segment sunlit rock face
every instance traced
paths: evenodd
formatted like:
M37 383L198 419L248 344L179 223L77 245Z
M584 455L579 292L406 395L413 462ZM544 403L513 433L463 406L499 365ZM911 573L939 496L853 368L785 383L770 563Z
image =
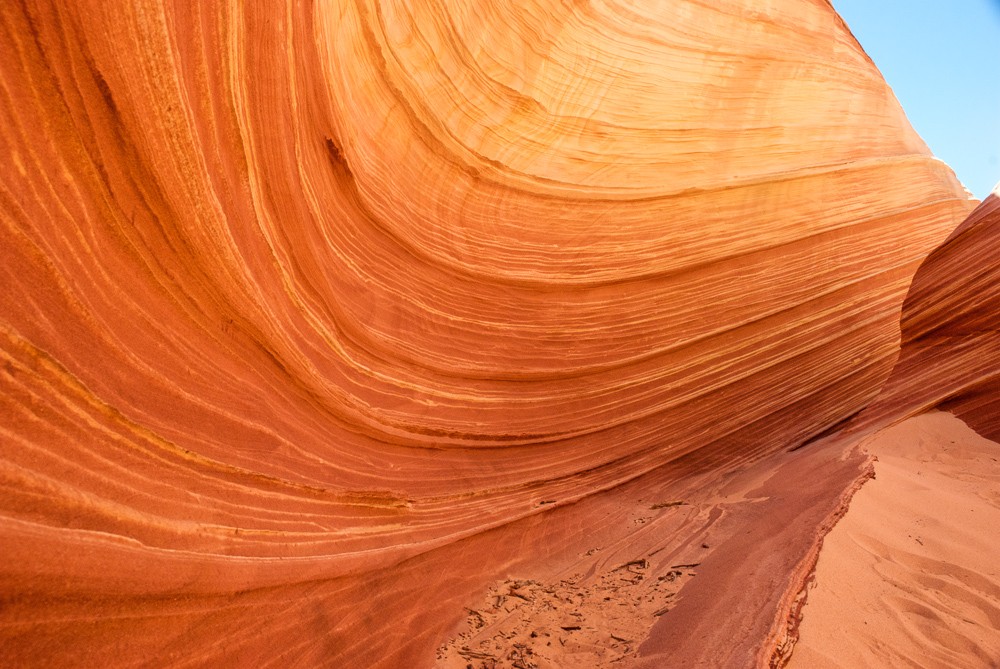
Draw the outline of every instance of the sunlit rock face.
M972 207L949 168L929 155L880 75L826 1L500 4L494 2L112 3L0 3L0 171L0 452L1 638L15 659L84 662L295 657L340 666L425 666L464 602L508 569L572 555L617 520L600 509L630 481L653 486L659 467L682 460L722 471L800 443L860 409L878 392L898 353L900 308L915 268ZM411 588L456 573L433 605ZM495 548L497 534L534 537L515 551ZM379 613L388 607L413 624L401 631Z
M902 349L899 362L879 399L867 413L872 416L897 416L939 406L955 413L979 433L994 440L1000 439L1000 271L996 259L1000 236L1000 198L992 193L945 242L930 255L917 272L902 311Z

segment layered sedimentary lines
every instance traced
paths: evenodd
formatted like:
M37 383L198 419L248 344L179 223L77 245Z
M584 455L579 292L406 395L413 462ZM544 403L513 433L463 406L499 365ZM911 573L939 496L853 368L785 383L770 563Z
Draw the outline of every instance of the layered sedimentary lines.
M997 265L993 260L1000 226L1000 198L992 193L921 266L914 279L902 311L902 353L882 396L867 414L874 421L940 406L954 412L982 435L995 439L1000 438L1000 370L997 363L1000 352L1000 292Z
M971 205L949 169L929 154L867 56L826 2L617 3L327 2L201 6L183 2L3 3L0 7L0 284L0 539L11 558L0 567L0 640L24 661L141 662L153 657L301 659L340 666L432 663L445 633L491 585L508 577L553 582L538 563L557 555L568 574L584 549L580 536L537 519L555 514L577 532L602 533L623 486L681 486L688 471L718 479L762 456L800 443L862 408L877 392L898 355L899 309L918 264L964 217ZM453 559L477 565L429 607L413 586ZM387 605L424 622L426 632L398 639L378 611ZM305 624L246 625L250 618L279 603ZM498 551L490 542L513 527L533 538L519 550ZM397 644L377 651L358 640L373 634ZM79 651L80 620L92 621L87 652ZM850 468L834 480L848 486L858 473ZM631 524L614 539L630 547ZM811 519L830 513L817 498ZM782 597L755 599L758 612Z

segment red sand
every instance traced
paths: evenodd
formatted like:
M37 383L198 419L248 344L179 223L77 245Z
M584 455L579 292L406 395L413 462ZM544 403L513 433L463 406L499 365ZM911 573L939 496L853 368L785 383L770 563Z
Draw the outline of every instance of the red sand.
M789 669L875 668L892 667L986 668L1000 666L1000 514L1000 444L982 438L950 413L937 412L912 418L871 438L864 446L877 457L876 476L854 496L848 512L825 539Z

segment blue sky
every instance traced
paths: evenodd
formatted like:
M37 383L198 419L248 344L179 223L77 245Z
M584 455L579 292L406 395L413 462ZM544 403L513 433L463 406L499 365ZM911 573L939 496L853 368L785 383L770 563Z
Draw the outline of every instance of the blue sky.
M833 4L882 73L902 105L911 123L934 153L950 165L967 188L979 199L985 198L1000 179L1000 0L832 0Z

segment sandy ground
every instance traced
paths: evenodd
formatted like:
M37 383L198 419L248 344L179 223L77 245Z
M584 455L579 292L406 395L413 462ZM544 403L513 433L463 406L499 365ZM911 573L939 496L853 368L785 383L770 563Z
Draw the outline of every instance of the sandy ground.
M1000 667L1000 444L982 438L950 413L937 412L912 418L875 436L866 447L877 456L876 477L857 492L846 515L827 537L822 548L789 669L888 667Z

